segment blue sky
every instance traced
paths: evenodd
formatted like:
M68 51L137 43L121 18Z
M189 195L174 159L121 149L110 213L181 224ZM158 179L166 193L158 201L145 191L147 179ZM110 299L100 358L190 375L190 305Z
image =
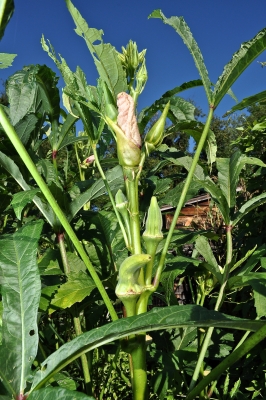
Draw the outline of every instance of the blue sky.
M266 0L185 0L136 0L132 1L112 0L91 1L87 0L72 0L90 26L104 31L104 42L113 44L120 52L122 45L126 46L130 38L137 42L139 50L147 48L146 59L149 77L146 87L139 100L138 110L151 104L166 91L191 80L199 78L194 62L186 47L174 29L164 24L158 19L148 19L148 15L155 9L160 8L167 18L173 15L184 17L192 32L202 52L211 80L215 82L234 52L239 49L241 43L254 37L258 31L266 26ZM78 64L86 74L88 84L96 85L97 72L84 40L74 32L74 23L66 8L64 0L15 0L15 12L0 44L0 51L18 54L12 67L0 72L1 79L5 79L16 71L29 64L46 64L59 74L53 62L43 50L40 43L41 35L50 40L56 52L62 54L73 71ZM264 53L250 66L233 86L233 90L239 101L246 97L266 89L266 68L262 68L256 61L266 61L266 53ZM183 97L192 99L206 113L208 109L203 87L183 92ZM215 112L221 116L236 103L227 95ZM64 82L60 79L60 88Z

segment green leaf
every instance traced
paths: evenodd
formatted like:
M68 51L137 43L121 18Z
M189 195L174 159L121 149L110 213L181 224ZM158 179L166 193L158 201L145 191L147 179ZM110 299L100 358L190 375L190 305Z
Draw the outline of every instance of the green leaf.
M221 189L207 176L204 180L197 180L197 181L212 197L212 198L217 205L223 217L225 224L229 224L230 222L230 217L229 208L225 197Z
M68 276L68 281L60 286L57 292L51 302L52 309L48 311L50 315L56 308L66 309L70 307L77 302L81 302L84 298L90 294L92 290L96 287L93 280L89 277L87 273L81 271L77 273L70 273Z
M4 69L12 65L12 63L14 59L17 55L15 54L4 53L0 53L0 69Z
M30 135L35 128L38 121L37 117L33 114L28 114L16 124L15 128L16 132L24 145L26 145L29 139Z
M171 153L166 154L168 155L162 156L172 162L173 164L178 165L183 167L189 172L190 169L193 161L192 157L187 156L183 157L175 158L171 157ZM197 164L194 174L198 181L199 180L204 180L205 178L204 170L203 169L200 165Z
M127 256L127 251L125 248L123 236L115 214L116 213L111 212L101 211L96 213L91 220L91 224L92 222L102 234L101 241L103 243L99 243L98 253L102 256L103 250L106 247L111 259L111 264L114 271L118 271L121 263ZM92 242L96 243L94 240ZM99 260L102 262L104 260Z
M1 40L4 34L5 29L9 21L13 14L15 8L13 0L2 0L0 6L0 40Z
M2 165L6 170L17 182L21 187L24 190L31 190L32 188L27 184L22 175L18 167L11 158L7 157L4 153L0 152L0 165ZM52 226L54 226L55 222L55 216L53 211L49 205L44 203L36 196L33 199L33 201L42 213L46 219L48 223Z
M202 255L208 264L206 267L216 278L221 284L222 280L222 277L219 266L214 255L207 238L203 236L199 236L196 240L195 243L195 247L198 252Z
M90 28L79 12L74 6L70 0L66 0L66 5L76 25L75 32L84 39L94 60L96 67L101 78L106 83L115 99L117 94L124 91L127 91L127 85L125 73L116 52L115 48L110 44L105 44L102 39L103 31L94 28ZM94 43L100 41L99 45Z
M266 281L262 282L254 280L252 284L253 291L254 295L254 301L258 319L259 318L264 317L266 316Z
M40 275L44 276L49 275L62 275L63 273L61 269L60 268L58 260L60 259L60 254L58 250L55 250L51 248L48 248L44 253L40 259L38 260L38 264Z
M102 195L106 193L106 189L102 178L100 178L87 190L74 200L73 200L69 206L70 211L68 217L70 221L77 213L87 202L97 198ZM110 170L108 170L106 174L106 178L109 184L112 193L116 193L119 189L124 187L124 178L122 169L119 165L114 168Z
M218 171L218 181L221 189L227 201L229 208L233 208L236 203L236 193L237 185L239 181L239 175L245 164L249 164L261 166L266 166L262 161L257 158L245 156L240 151L236 151L231 157L230 159L226 158L217 158L216 163Z
M185 183L181 182L172 189L168 191L164 197L159 201L159 205L161 206L166 204L174 207L177 205L183 189L184 184ZM185 198L184 203L190 199L197 195L200 185L196 182L192 182L187 193Z
M0 243L0 277L2 289L3 305L3 325L2 330L3 338L0 350L1 355L0 376L7 389L13 394L23 393L28 379L32 372L31 367L36 355L38 346L38 336L37 315L41 289L41 283L36 258L38 243L44 221L39 221L25 225L12 235L4 236Z
M53 71L46 66L34 65L30 65L15 73L9 78L7 86L7 92L10 104L10 112L9 114L12 125L16 125L27 113L34 112L44 113L49 116L51 121L56 120L58 121L60 113L60 100L58 87L56 87L58 80Z
M254 267L258 264L265 254L266 252L266 245L263 245L256 249L250 257L245 264L238 273L239 276L242 275L246 274L252 271Z
M225 315L218 312L208 310L200 306L190 305L185 306L173 306L162 308L155 308L151 311L140 315L128 318L124 318L92 330L81 335L60 347L57 351L48 357L41 365L34 378L31 390L38 389L46 383L54 373L59 371L82 354L100 346L122 338L131 334L164 329L169 329L181 327L191 327L193 326L206 327L212 326L230 329L236 329L256 331L265 324L259 321L246 320Z
M21 215L22 211L27 204L31 202L37 193L40 192L40 189L34 189L32 190L28 190L23 192L15 193L11 202L11 204L13 207L16 215L19 220L21 220Z
M31 400L95 400L95 398L79 392L69 390L64 388L58 387L48 387L43 389L32 392L28 398L26 399Z
M243 99L242 101L237 104L224 114L223 117L225 117L231 114L236 111L241 110L250 106L253 104L262 102L266 100L266 91L262 91L262 92L256 94Z
M174 28L176 32L180 35L190 52L193 57L195 63L201 77L202 81L207 97L209 104L212 104L213 98L213 94L211 88L212 85L209 78L207 69L206 69L201 52L190 30L183 17L178 17L174 16L170 18L165 17L161 10L157 9L150 14L148 18L160 18L164 23L169 25Z
M39 304L39 310L46 312L48 309L50 305L52 299L55 292L58 288L58 285L54 285L50 286L47 286L43 288L41 292L41 296Z
M152 105L142 110L138 117L138 124L141 132L143 132L146 126L153 115L160 111L162 112L169 100L170 102L170 106L168 114L168 118L175 124L181 121L183 122L188 121L194 120L194 116L195 106L189 102L179 97L161 97L160 99L155 101Z
M259 195L253 198L252 198L243 204L237 213L235 218L232 224L234 226L247 214L252 210L257 207L265 203L266 201L266 193L263 193Z
M218 79L214 89L214 104L216 108L224 96L232 86L233 84L242 73L266 48L266 28L264 28L252 39L250 41L242 43L240 48L237 52L233 54L231 61L225 65L223 72Z
M166 92L162 95L162 98L168 98L173 96L185 90L187 90L193 88L198 87L203 85L202 80L198 79L199 80L194 80L187 82L184 83L179 86L175 87L175 88L170 90Z

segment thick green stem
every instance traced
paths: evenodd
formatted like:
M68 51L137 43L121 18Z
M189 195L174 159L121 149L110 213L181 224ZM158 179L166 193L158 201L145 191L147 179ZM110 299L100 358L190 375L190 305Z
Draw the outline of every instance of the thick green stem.
M136 336L135 340L137 341L136 345L131 353L133 368L133 379L132 383L133 389L133 400L146 400L148 395L147 384L146 360L146 334L141 334Z
M99 277L89 259L83 247L69 223L64 213L61 209L44 181L40 175L35 165L31 159L25 148L6 115L1 105L0 108L0 122L8 137L31 174L59 220L86 266L107 307L111 317L115 321L118 317L110 299Z
M168 234L164 245L159 263L155 277L153 283L155 288L157 289L160 281L160 277L164 266L166 256L168 251L172 236L174 232L179 215L185 201L186 196L190 185L192 181L195 170L201 153L208 133L213 115L213 111L214 111L212 107L210 107L208 117L203 131L194 156L191 167L186 180L181 194L180 199L175 212Z
M224 270L222 283L220 289L214 310L218 312L223 302L225 290L227 284L232 258L232 229L231 225L226 227L227 248L226 263ZM191 391L195 386L198 379L199 374L202 369L203 360L204 360L214 328L215 327L210 327L207 331L204 340L198 359L193 375L189 389Z
M126 186L127 192L127 197L129 202L130 224L132 244L132 254L141 254L142 250L141 251L140 230L139 210L138 187L138 181L136 178L136 168L124 167L123 169L125 177Z
M190 392L186 398L186 400L191 400L195 399L198 394L208 385L213 381L217 380L222 374L226 370L230 367L245 355L266 337L266 324L262 327L250 337L240 346L235 350L227 357L216 367Z

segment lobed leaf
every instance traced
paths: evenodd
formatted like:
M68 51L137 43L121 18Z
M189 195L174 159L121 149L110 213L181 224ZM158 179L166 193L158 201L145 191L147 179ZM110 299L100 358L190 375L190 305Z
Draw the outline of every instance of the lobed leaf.
M203 57L199 48L190 30L183 17L178 17L174 16L170 18L165 17L161 10L157 9L150 14L148 18L159 18L166 24L172 26L181 37L188 48L193 58L202 80L203 85L206 93L209 104L212 104L213 98L213 93L211 89L212 84L211 84L206 67L204 63Z
M125 73L116 52L115 48L110 44L105 44L102 39L103 31L94 28L90 28L79 12L74 6L70 0L66 0L66 5L76 25L75 32L84 39L92 56L101 79L106 83L115 99L117 94L122 92L127 91L127 85ZM98 40L101 44L95 44Z

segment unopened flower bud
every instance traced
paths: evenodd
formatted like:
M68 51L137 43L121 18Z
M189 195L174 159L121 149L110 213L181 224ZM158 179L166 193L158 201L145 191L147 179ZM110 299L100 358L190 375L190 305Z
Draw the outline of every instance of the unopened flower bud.
M155 255L158 245L163 238L162 227L163 221L162 223L162 218L161 211L158 205L157 200L154 195L151 199L150 206L148 210L148 215L146 221L145 230L143 234L143 239L146 245L147 252L153 256Z
M160 117L151 128L147 134L145 138L145 145L148 153L155 150L156 148L160 146L163 140L165 124L170 105L170 102L168 102L165 107Z
M105 82L102 83L104 101L105 105L104 107L105 111L105 115L109 117L112 121L116 122L118 113L117 108L115 104L113 96Z
M146 67L145 59L144 58L143 62L136 75L136 81L137 83L135 91L139 94L143 91L144 88L148 78L148 75Z

